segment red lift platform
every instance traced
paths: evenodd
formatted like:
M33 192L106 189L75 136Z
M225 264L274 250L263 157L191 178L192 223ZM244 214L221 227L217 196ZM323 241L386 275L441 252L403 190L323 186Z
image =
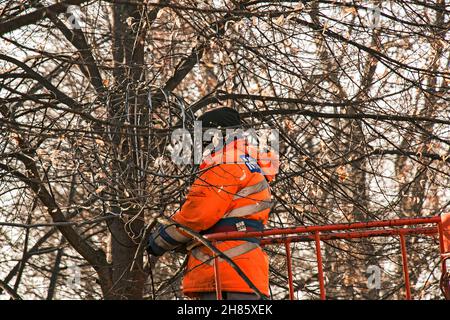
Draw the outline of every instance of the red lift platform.
M260 238L262 246L275 245L285 245L289 293L290 300L294 300L293 273L291 255L291 243L310 241L315 243L315 249L321 300L326 300L326 293L321 248L321 241L341 239L355 239L375 237L397 236L400 243L406 299L411 299L411 288L408 267L408 258L405 236L422 235L438 237L441 260L441 269L442 273L440 286L446 299L450 300L450 281L447 266L447 260L450 260L450 212L439 216L410 218L341 224L336 224L287 228L269 229L258 232L252 232L240 231L211 234L205 237L215 246L215 242L243 238ZM215 278L217 299L221 301L222 295L219 278L220 274L218 256L215 255L214 262Z

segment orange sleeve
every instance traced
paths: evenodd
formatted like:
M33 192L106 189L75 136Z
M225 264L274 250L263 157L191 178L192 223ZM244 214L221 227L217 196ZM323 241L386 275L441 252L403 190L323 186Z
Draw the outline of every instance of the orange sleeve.
M444 252L446 253L450 253L450 212L448 213L443 213L441 216L442 225L444 245Z
M231 203L234 196L237 192L241 181L240 178L244 172L235 164L222 164L211 167L201 174L194 182L181 209L171 218L176 222L198 232L208 229L218 222L226 212Z

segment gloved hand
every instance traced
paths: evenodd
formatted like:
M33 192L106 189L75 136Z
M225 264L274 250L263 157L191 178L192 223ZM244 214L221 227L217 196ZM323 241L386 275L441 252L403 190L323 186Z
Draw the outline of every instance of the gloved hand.
M151 234L147 242L146 252L150 255L159 257L165 253L165 250L159 247L155 242L155 238L160 236L159 235L158 232L153 232L155 233Z

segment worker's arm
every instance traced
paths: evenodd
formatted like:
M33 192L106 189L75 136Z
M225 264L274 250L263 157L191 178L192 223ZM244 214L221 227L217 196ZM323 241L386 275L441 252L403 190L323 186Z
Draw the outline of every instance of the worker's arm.
M201 174L194 182L181 209L171 218L177 223L198 232L208 229L218 222L226 212L235 194L237 193L241 176L245 173L235 164L222 164L210 168ZM151 235L147 251L153 255L160 256L165 252L176 248L190 241L190 237L179 229L175 225L164 226Z

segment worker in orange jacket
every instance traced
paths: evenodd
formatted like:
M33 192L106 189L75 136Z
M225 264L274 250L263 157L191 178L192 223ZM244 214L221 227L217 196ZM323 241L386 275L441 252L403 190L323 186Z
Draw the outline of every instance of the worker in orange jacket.
M182 226L204 235L221 232L236 231L261 231L267 222L272 204L270 188L268 182L275 177L278 161L275 153L267 153L262 157L249 149L251 147L242 139L234 139L225 143L222 149L216 150L204 159L200 167L201 174L194 182L181 209L171 218L175 223L161 227L150 236L147 251L150 255L157 256L191 242L192 238L178 226ZM217 242L216 247L237 265L262 295L269 296L269 263L267 255L259 245L258 238L244 238L234 240ZM212 253L205 245L197 245L189 251L187 267L183 281L183 291L187 296L202 299L215 299L215 280ZM257 299L261 298L227 261L219 258L220 281L223 298L232 300L243 299ZM203 127L235 127L240 125L239 113L231 108L219 108L206 113L199 118ZM230 158L234 159L230 164Z

